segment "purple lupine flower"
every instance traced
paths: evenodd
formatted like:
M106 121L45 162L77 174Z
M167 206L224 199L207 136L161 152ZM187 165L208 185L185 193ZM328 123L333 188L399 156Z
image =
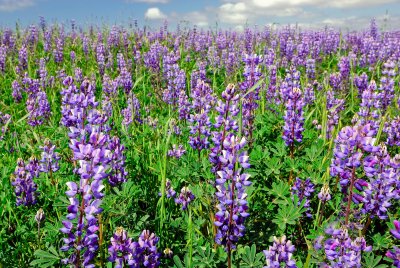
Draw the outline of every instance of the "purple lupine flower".
M156 244L158 243L159 239L154 233L150 233L150 231L148 230L143 230L143 231L139 237L138 244L137 254L137 258L140 264L145 267L154 268L159 266L160 264L159 259L161 254L159 253L158 253Z
M310 205L310 198L311 194L315 191L315 185L311 182L310 178L309 178L305 180L304 181L299 178L296 178L296 179L293 186L292 187L292 196L297 194L298 200L297 206L301 206L300 205L305 198L304 208L306 208L305 215L306 213L306 217L310 218L312 217Z
M49 52L51 50L52 44L52 40L53 36L51 31L50 30L46 30L45 32L44 30L43 43L43 48L45 52Z
M85 78L79 90L74 86L72 77L67 77L63 82L68 88L63 90L63 105L70 108L62 111L64 118L64 124L70 127L69 138L70 136L70 142L69 146L73 152L73 156L72 160L79 164L74 170L74 173L80 176L79 186L74 182L67 182L68 191L65 193L69 198L70 204L68 208L67 220L63 221L64 227L59 230L67 236L60 250L68 252L73 250L67 258L63 260L63 264L69 264L77 266L94 267L94 264L91 263L99 246L97 230L98 230L97 215L102 212L101 203L104 195L101 191L104 189L103 180L108 177L112 159L109 158L112 154L108 147L109 139L108 134L102 132L104 120L100 112L94 108L99 104L95 101L94 91L94 87L90 81Z
M172 186L172 184L170 180L168 179L167 178L165 187L166 197L169 198L174 198L176 196L176 192ZM159 196L162 196L162 194L160 191Z
M44 140L44 145L39 148L43 151L41 155L40 166L40 172L51 172L49 173L55 172L59 170L59 166L58 162L60 159L59 153L55 152L54 153L55 147L49 139Z
M277 90L277 69L276 65L270 65L269 67L268 65L269 75L269 83L268 88L266 94L266 99L270 101L271 103L274 101L279 102L278 96L279 94Z
M4 73L6 69L6 64L7 52L7 48L3 43L0 47L0 73Z
M296 261L292 257L295 250L295 246L291 242L291 241L286 239L286 236L281 236L283 237L278 238L274 236L274 241L272 246L270 246L268 250L264 250L263 252L266 258L266 264L268 265L263 268L278 268L282 267L289 268L297 268Z
M361 166L363 154L365 152L371 153L379 151L379 147L374 146L375 138L373 138L376 132L369 124L362 126L363 125L348 126L344 127L339 133L335 141L334 155L331 162L330 173L333 177L338 176L342 191L345 197L347 204L345 222L348 224L350 205L352 201L356 204L362 203L363 200L362 193L364 189L369 184L365 181L357 176L357 169ZM358 193L354 191L357 189Z
M349 57L341 57L339 61L338 66L340 74L341 80L343 81L347 81L348 77L349 79L350 71L350 62Z
M118 79L112 80L106 73L103 77L102 90L109 96L115 97L117 95L118 81L119 83Z
M353 240L349 235L348 230L344 227L337 229L332 228L334 227L329 227L326 231L327 234L331 236L331 238L327 239L324 246L326 257L329 260L332 267L361 267L361 252L367 252L372 250L372 246L367 246L364 237L358 237Z
M302 141L302 133L304 129L303 126L304 122L303 111L304 102L301 90L298 88L294 88L288 92L287 99L286 104L285 102L286 109L284 117L285 123L283 129L283 138L287 146L293 147L295 141L300 142Z
M35 221L39 224L43 221L45 220L45 214L42 208L40 208L37 212L35 216Z
M329 77L329 83L330 85L334 91L338 91L341 88L342 84L342 77L340 73L331 73Z
M167 83L167 88L163 92L163 100L167 103L172 105L175 110L178 104L179 96L180 92L186 91L186 75L184 71L179 68L177 61L179 56L172 53L170 55L164 56L163 64L164 70L164 77Z
M7 130L7 128L11 121L11 115L7 114L3 114L0 110L0 128L1 126L0 133L0 141L3 140Z
M392 102L394 98L394 79L396 75L395 69L396 65L394 61L389 60L383 64L382 76L381 77L379 90L380 94L379 94L381 102L382 112L385 113L387 109L387 108Z
M76 56L75 51L71 51L70 54L70 59L72 64L74 64L76 59Z
M41 86L42 88L46 88L48 80L48 73L46 69L46 62L44 58L40 58L39 63L39 68L38 73L40 81Z
M384 144L381 144L378 151L372 153L364 159L363 163L365 174L370 179L367 187L364 191L364 196L362 212L369 215L370 218L377 217L381 219L387 219L387 210L392 204L392 199L398 198L395 189L399 176L396 171L392 166L390 157Z
M53 49L53 54L55 63L60 64L62 63L64 59L64 54L63 56L64 50L64 38L61 34L57 39L56 37L56 46L54 50Z
M306 64L306 72L308 79L312 79L311 80L315 79L315 59L307 59Z
M198 70L192 72L191 75L191 83L190 85L192 89L196 87L199 79L200 80L203 81L207 83L210 82L207 80L206 73L206 63L203 61L197 62Z
M375 128L379 128L379 121L378 123L379 116L380 100L379 95L376 91L377 87L375 82L376 81L372 80L371 81L367 88L363 91L361 95L361 99L360 108L358 114L360 116L360 120L361 124L365 124L369 123L370 124Z
M128 173L125 168L125 160L126 158L124 154L125 148L125 146L121 143L119 138L115 136L109 141L108 148L109 152L110 150L110 155L109 157L111 170L109 174L108 179L109 184L113 187L119 185L127 180L127 177Z
M193 149L197 149L200 156L200 150L209 148L209 140L211 123L208 115L214 103L214 97L212 94L212 90L208 84L200 80L198 80L196 87L192 89L191 97L192 97L191 113L187 121L190 123L190 132L189 143Z
M86 267L95 267L91 263L98 248L98 237L97 232L98 228L97 221L97 215L102 212L101 204L101 200L104 194L100 193L104 187L102 182L108 175L105 171L107 170L109 159L106 157L111 153L105 147L107 140L107 136L98 131L98 127L94 126L81 130L71 127L71 133L69 134L71 138L70 147L73 152L73 160L78 162L80 166L75 169L75 173L81 176L79 186L74 182L67 182L68 190L66 194L69 198L70 204L68 211L67 220L63 221L64 228L59 230L69 237L64 239L64 245L60 250L65 251L74 250L68 258L62 261L66 264L73 264L79 267L81 263ZM76 228L71 220L78 218Z
M108 251L110 255L108 259L111 262L116 264L116 266L121 268L126 267L139 267L139 264L137 260L135 255L138 244L137 242L133 242L131 238L129 238L126 230L122 227L118 227L112 237L110 246L108 247Z
M250 167L248 160L249 158L246 152L242 150L246 143L245 138L240 139L232 134L223 140L223 149L221 153L220 160L225 166L217 171L218 178L216 180L216 196L219 202L217 206L218 211L215 215L215 224L218 228L215 240L216 244L224 245L229 254L236 246L238 239L244 235L245 228L244 221L249 215L248 211L246 187L252 184L249 180L250 175L246 173L242 173L242 169L246 169Z
M105 68L105 49L103 44L99 42L96 48L96 59L98 67L99 73L101 77L104 76Z
M244 135L250 139L252 138L254 115L255 110L259 107L257 102L260 98L259 93L261 86L256 87L253 91L249 90L262 78L262 74L260 71L260 66L259 66L262 61L262 56L255 55L246 55L242 58L245 64L244 70L244 74L245 81L239 85L243 95L242 108L242 127Z
M315 100L315 96L314 89L313 85L309 84L308 83L304 90L304 101L305 105L309 105L313 104Z
M195 199L195 197L194 195L188 187L184 186L181 190L179 195L176 199L175 197L175 203L177 204L181 204L182 206L182 210L186 210L188 205Z
M318 198L323 202L325 202L331 200L331 198L329 186L328 184L324 184L320 191L318 195Z
M131 74L126 67L123 67L120 71L120 73L117 79L119 86L123 88L125 93L129 95L132 90L133 85L132 81L132 77Z
M15 102L19 103L22 99L22 92L21 94L22 89L20 83L16 80L15 79L12 83L12 87L13 91L12 92L12 96Z
M18 206L22 205L27 206L36 204L37 200L36 201L37 191L37 186L33 179L35 178L38 172L35 167L35 162L37 162L35 158L31 158L30 163L26 165L20 157L17 161L17 166L14 173L14 177L12 179L12 184L15 188L16 200L16 205Z
M213 166L212 168L212 172L216 173L216 171L221 170L225 165L220 161L220 157L222 153L223 147L223 143L226 137L230 135L229 133L237 132L239 128L237 122L236 117L240 111L238 105L240 95L235 91L235 86L230 83L222 93L222 100L218 100L217 104L215 108L219 115L215 119L216 122L213 127L219 130L212 132L212 140L214 145L211 149L211 151L209 155L209 159Z
M18 66L21 72L27 70L28 66L28 53L27 49L25 45L24 46L23 44L18 53L18 58L19 62Z
M387 257L393 260L393 265L398 268L400 268L400 248L399 248L396 246L394 246L392 251L387 251L386 256ZM396 220L393 221L393 222L395 229L391 229L390 231L393 236L397 239L399 240L400 238L400 222Z
M179 119L181 120L185 120L189 118L190 110L190 102L186 93L186 91L182 90L179 93L178 101L178 105Z
M383 130L387 135L387 139L385 143L389 146L400 146L400 118L399 116L394 118L388 122L387 121Z
M364 90L366 90L368 87L368 75L364 72L359 76L355 76L354 79L354 83L356 86L358 90L358 95L361 96Z
M95 180L90 184L89 179L83 179L81 176L80 187L74 182L68 182L67 185L69 190L65 193L69 198L70 204L68 207L68 212L67 219L62 222L64 227L59 230L68 236L64 240L64 245L59 249L66 252L73 249L73 251L69 257L61 261L65 264L70 264L80 268L81 263L85 267L96 267L91 262L98 248L98 237L97 232L98 228L96 215L103 211L100 207L102 201L97 198L103 197L101 191L104 187L102 184L101 180ZM73 222L74 218L78 220L76 227L74 226ZM80 203L79 196L81 196L81 201Z
M172 147L172 149L168 150L167 156L168 155L170 157L176 157L174 158L179 159L183 156L182 155L186 153L186 151L181 143L178 147L176 144L173 144Z
M49 102L48 102L46 93L40 90L40 85L38 80L34 79L28 79L29 88L27 88L28 96L26 103L26 107L29 114L28 117L28 125L35 126L43 124L43 122L49 118L51 113L50 108Z
M146 67L150 69L153 73L158 74L161 68L160 64L162 57L166 54L167 50L167 48L162 45L157 41L151 45L149 51L144 54L144 63Z
M85 57L88 57L89 51L89 40L87 36L85 35L83 35L82 40L82 49L84 53Z
M127 102L127 108L123 109L121 112L123 116L123 124L127 126L131 125L135 120L139 124L143 123L142 122L140 111L140 103L133 91L129 91L129 96Z

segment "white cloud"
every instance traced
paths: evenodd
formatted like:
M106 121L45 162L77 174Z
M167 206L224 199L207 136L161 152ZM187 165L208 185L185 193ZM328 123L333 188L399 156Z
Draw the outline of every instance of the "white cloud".
M154 4L158 3L163 4L165 4L169 2L169 0L126 0L127 3L141 3Z
M209 21L207 14L198 11L194 11L192 12L186 13L182 15L178 15L180 19L182 19L190 22L194 25L200 26L201 27L205 27L209 25L208 21Z
M20 9L26 8L34 5L35 4L33 0L0 0L0 11L11 12Z
M147 9L147 11L145 13L145 17L146 19L155 20L162 19L166 19L167 17L164 13L160 11L160 9L156 7L154 7Z

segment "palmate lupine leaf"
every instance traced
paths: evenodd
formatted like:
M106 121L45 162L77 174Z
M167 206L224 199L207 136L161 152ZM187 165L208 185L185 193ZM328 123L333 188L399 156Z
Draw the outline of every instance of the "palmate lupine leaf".
M298 207L296 204L298 203L298 199L297 195L293 195L293 202L290 198L286 198L279 206L278 212L272 222L276 223L281 231L284 232L286 229L286 225L295 225L300 217L302 217L304 212L305 212L304 204L306 200L305 198Z
M247 246L244 247L244 251L241 255L241 259L242 259L240 267L244 268L261 267L262 267L263 263L264 256L262 252L257 253L256 246L254 243L251 247Z
M31 266L38 267L50 267L54 265L59 262L60 262L61 258L58 253L56 249L52 246L50 246L48 251L45 251L40 249L35 251L34 254L36 258L35 260L30 263Z

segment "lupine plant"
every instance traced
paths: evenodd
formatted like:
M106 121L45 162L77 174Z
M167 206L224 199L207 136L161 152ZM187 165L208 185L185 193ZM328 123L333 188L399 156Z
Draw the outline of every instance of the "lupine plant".
M341 31L329 27L310 30L299 27L279 25L261 27L246 25L242 32L221 27L207 29L182 23L173 28L166 22L159 27L141 26L136 20L129 20L123 25L92 25L71 21L52 23L42 17L37 24L12 28L2 24L0 32L0 267L306 267L400 267L399 239L400 164L400 90L399 86L400 36L398 29L379 25L379 18L357 31Z

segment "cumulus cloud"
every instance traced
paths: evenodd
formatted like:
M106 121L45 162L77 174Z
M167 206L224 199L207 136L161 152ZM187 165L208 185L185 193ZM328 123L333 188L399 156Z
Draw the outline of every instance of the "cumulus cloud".
M162 19L166 19L167 17L164 13L160 11L160 9L156 7L154 7L147 9L147 11L145 13L145 17L146 19L155 20Z
M165 4L169 2L169 0L126 0L126 2L131 3L141 3L154 4L158 3L163 4Z
M9 12L29 7L34 5L35 4L33 0L0 0L0 11Z

